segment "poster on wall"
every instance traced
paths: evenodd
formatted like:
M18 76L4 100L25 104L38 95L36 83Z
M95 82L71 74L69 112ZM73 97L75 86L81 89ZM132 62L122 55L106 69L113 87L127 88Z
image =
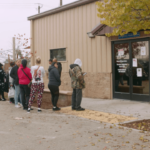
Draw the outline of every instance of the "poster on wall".
M142 68L137 68L137 77L142 77Z
M141 47L141 55L144 56L146 55L146 47Z
M133 58L133 67L137 67L137 59L135 58Z
M119 49L118 52L118 56L123 56L124 54L124 50L123 49Z

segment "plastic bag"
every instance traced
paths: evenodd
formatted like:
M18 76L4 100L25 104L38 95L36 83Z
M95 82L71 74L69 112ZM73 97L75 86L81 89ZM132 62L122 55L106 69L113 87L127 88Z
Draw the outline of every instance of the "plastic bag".
M10 87L8 94L8 98L14 98L15 92L15 91L13 87Z

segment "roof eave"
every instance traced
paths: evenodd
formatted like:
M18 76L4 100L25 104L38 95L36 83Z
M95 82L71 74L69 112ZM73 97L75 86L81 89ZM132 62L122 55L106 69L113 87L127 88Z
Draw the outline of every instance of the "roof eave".
M62 6L48 11L35 15L28 17L28 20L34 20L42 17L46 17L45 16L57 13L63 11L77 7L87 4L97 1L99 0L81 0L83 1L79 1L65 5Z

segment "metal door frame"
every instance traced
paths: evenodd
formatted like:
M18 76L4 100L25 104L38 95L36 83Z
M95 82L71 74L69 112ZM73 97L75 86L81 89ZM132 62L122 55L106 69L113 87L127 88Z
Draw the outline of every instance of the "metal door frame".
M111 42L112 54L112 75L113 87L112 85L113 98L118 99L125 99L129 100L142 101L150 101L150 37L146 37L148 38L142 38L134 39L128 40L130 39L125 40L113 41ZM142 41L148 41L149 47L149 95L139 94L137 94L133 93L133 78L131 74L130 75L129 81L130 85L129 89L129 93L127 93L115 92L115 70L114 53L114 45L117 44L125 43L129 43L129 63L131 67L132 65L132 50L131 43L135 42L139 42ZM132 69L132 68L133 67L129 68Z

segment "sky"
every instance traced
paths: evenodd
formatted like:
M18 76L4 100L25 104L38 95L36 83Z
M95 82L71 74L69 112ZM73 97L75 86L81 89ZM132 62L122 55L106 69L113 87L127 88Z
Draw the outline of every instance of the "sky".
M59 7L60 1L61 0L4 0L0 0L0 52L7 52L6 50L11 49L12 49L12 37L14 37L14 35L22 34L25 35L26 38L30 38L30 21L27 20L27 17L34 15L38 13L37 6L38 8L38 3L42 4L44 6L41 8L41 12L43 12L54 8ZM63 0L63 5L77 1L78 0ZM0 61L1 63L4 59L0 53Z

